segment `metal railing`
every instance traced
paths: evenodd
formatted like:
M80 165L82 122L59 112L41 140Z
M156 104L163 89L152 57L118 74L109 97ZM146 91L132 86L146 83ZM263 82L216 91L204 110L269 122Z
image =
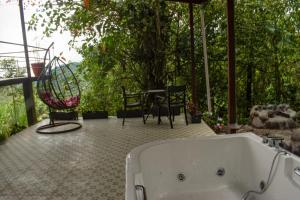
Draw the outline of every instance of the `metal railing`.
M14 78L24 77L28 77L29 72L28 74L26 63L26 58L24 50L22 51L18 50L6 51L0 50L0 87L1 85L1 79ZM28 56L30 64L31 63L44 63L45 59L49 59L50 57L50 50L49 53L49 57L47 58L44 57L46 51L47 53L48 48L44 48L30 45L27 45L29 49L28 50L29 56ZM23 46L25 45L17 43L2 41L0 41L0 44L4 45L17 46Z
M0 51L0 87L14 85L18 84L22 84L23 88L24 103L26 108L27 117L28 125L32 125L36 122L35 105L34 99L33 97L32 82L37 80L38 76L31 76L32 69L28 66L30 62L31 63L44 63L50 59L50 49L53 45L53 43L47 48L38 47L38 46L27 45L11 42L4 41L0 41L1 48ZM24 50L19 50L21 49L17 47L24 47Z

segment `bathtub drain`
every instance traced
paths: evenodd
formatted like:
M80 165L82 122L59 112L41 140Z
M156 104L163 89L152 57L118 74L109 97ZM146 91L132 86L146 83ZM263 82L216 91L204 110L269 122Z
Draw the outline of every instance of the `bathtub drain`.
M181 182L185 181L186 178L184 174L183 173L179 173L177 176L177 179Z
M225 169L223 168L219 168L216 173L217 176L224 176L225 172Z

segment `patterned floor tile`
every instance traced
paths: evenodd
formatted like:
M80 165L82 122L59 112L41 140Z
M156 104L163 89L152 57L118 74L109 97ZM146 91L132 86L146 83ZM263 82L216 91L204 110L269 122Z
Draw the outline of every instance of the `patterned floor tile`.
M10 196L0 196L0 200L19 200L19 197L14 195Z
M35 126L29 128L11 137L2 145L0 145L0 200L101 200L123 200L125 189L125 157L132 149L142 144L152 141L173 138L213 135L213 132L205 123L185 125L183 117L181 116L175 120L174 129L170 129L169 123L166 118L162 118L163 122L161 125L157 125L156 119L149 119L145 126L140 119L127 119L124 127L122 127L122 120L114 118L107 120L90 120L82 121L83 127L79 130L69 133L54 135L40 135L35 132L36 127L47 122L45 121Z

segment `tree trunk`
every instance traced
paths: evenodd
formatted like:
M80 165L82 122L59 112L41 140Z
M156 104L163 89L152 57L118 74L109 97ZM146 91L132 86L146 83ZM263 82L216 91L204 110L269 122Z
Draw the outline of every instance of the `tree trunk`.
M155 5L156 31L156 40L155 38L156 45L154 53L154 63L155 83L155 88L162 88L164 87L164 83L165 55L164 49L162 41L161 27L160 16L160 4L159 0L157 0L155 1Z
M246 89L246 106L245 111L246 117L250 112L250 110L252 106L252 90L253 86L252 88L253 80L253 64L252 62L247 65L247 72Z
M204 12L203 8L200 9L201 23L202 41L204 61L205 69L206 88L207 96L207 100L208 112L212 112L210 89L209 75L208 62L207 50L206 39L205 23L204 16Z
M177 73L178 74L180 74L181 68L180 53L179 41L179 37L180 21L180 16L181 16L178 11L177 15L178 14L177 20L177 24L176 39L175 55L175 64L176 68L175 69L175 74L176 72L175 77Z
M277 50L275 47L275 54L276 52L275 59L274 67L275 73L274 72L275 80L275 96L276 94L275 99L277 104L281 103L281 76L279 68L279 64L277 52Z
M281 100L281 85L280 74L279 65L280 67L278 56L278 50L277 46L278 42L276 42L277 40L275 35L273 38L273 45L275 57L274 58L274 78L275 78L274 82L275 98L276 103L279 104Z

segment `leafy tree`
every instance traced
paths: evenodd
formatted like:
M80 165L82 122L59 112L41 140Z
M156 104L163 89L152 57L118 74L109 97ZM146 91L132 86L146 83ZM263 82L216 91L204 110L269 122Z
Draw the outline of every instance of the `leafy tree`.
M19 68L16 60L14 59L2 59L4 60L0 60L0 67L4 72L5 73L1 75L1 78L6 78L21 77L25 77L26 70L23 68Z
M92 105L104 109L109 109L111 113L120 106L120 85L126 85L127 88L138 89L161 87L169 83L174 78L166 79L171 71L178 83L189 83L191 78L190 69L189 34L188 19L189 15L187 5L161 0L145 0L141 1L125 0L118 1L108 0L100 0L94 1L88 6L79 1L66 0L53 2L48 0L41 7L41 12L34 14L29 24L30 29L44 28L44 35L49 35L55 31L70 31L74 37L69 45L74 45L77 40L83 40L83 45L77 50L83 55L84 59L80 66L80 74L82 74L82 86L86 92L86 99L92 101L91 96L102 97L98 105ZM250 107L255 104L278 103L288 103L296 110L300 110L299 99L300 85L299 81L300 55L299 47L300 37L300 3L296 0L264 0L260 1L246 0L237 0L235 22L236 30L237 103L240 120L248 116ZM217 0L211 0L204 6L205 12L207 39L213 108L217 116L226 117L227 109L227 27L225 7L225 1ZM204 69L200 29L200 6L195 6L196 56L198 95L198 103L203 111L206 109Z
M244 97L244 101L241 97L238 107L247 109L242 112L246 115L253 104L278 103L287 102L297 109L299 108L291 98L295 98L296 94L295 88L299 88L299 84L295 80L295 69L299 67L299 52L297 48L299 40L299 31L297 31L297 24L296 20L299 19L299 4L295 1L239 1L236 7L237 9L237 15L236 19L237 29L236 33L237 37L237 65L239 81L239 96ZM291 89L294 90L294 94L288 91Z

